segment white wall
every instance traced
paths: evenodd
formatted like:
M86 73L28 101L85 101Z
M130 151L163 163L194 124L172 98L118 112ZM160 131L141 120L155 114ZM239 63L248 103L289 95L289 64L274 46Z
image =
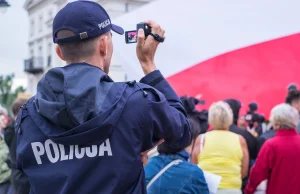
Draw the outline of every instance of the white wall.
M48 56L53 56L54 52L53 53L54 47L52 41L52 20L56 12L56 7L51 0L45 0L30 9L28 13L29 17L29 25L30 25L29 29L28 46L29 46L28 53L28 57L43 57L43 64L46 68L48 64ZM28 75L28 81L27 92L33 94L36 92L36 87L38 82L42 76L42 74L35 75L27 73Z
M42 75L42 74L35 75L31 74L28 74L28 83L26 91L26 93L33 94L37 93L36 92L37 85L39 80L41 79Z
M161 0L148 5L136 11L127 14L114 21L121 25L126 29L130 29L133 26L140 20L151 19L158 22L166 31L166 41L160 45L157 53L155 57L155 62L164 75L168 77L180 72L208 59L224 53L248 46L299 32L300 28L298 17L299 13L298 8L300 5L300 0L294 0L287 2L283 0L276 1L268 0L261 1L259 0L245 1L231 0L231 4L226 1L209 1L189 0L174 2L174 0ZM119 55L124 65L126 65L127 74L130 79L138 79L143 76L143 72L139 65L135 52L135 45L129 45L123 44L125 38L114 36L114 44L115 54ZM165 8L172 4L172 9L168 10L168 15Z

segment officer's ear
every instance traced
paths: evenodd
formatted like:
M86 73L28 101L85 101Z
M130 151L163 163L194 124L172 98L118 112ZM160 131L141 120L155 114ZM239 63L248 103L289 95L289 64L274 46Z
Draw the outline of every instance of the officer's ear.
M99 42L99 47L100 55L104 57L105 59L105 55L106 57L108 50L107 52L108 46L108 38L107 34L102 35L99 39L99 41L98 44Z
M62 54L60 47L57 45L56 48L56 52L59 57L64 61L65 61L65 59L63 55Z

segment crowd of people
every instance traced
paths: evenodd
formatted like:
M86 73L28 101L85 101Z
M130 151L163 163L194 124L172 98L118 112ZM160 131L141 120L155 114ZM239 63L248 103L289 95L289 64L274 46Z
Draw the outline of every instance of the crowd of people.
M217 194L239 194L243 193L248 194L265 194L300 193L300 188L297 182L297 175L300 171L298 164L300 160L298 153L300 150L300 138L298 130L299 124L299 114L300 92L293 83L289 88L285 102L274 107L271 112L268 125L263 117L256 112L258 107L255 103L249 104L249 110L246 115L240 115L241 104L239 100L233 99L227 99L212 104L208 111L198 111L196 107L198 99L191 97L189 98L185 96L181 98L182 102L185 106L191 125L191 129L193 140L191 145L183 150L169 150L164 148L163 144L158 146L157 153L152 155L147 166L145 167L146 179L148 184L166 165L175 160L180 159L184 161L161 174L159 179L149 187L149 193L168 193L165 191L173 191L173 193L210 193L209 187L205 185L205 178L202 171L209 172L218 175L222 177ZM202 119L207 115L206 119Z
M196 108L200 101L198 98L184 96L180 99L187 113L192 139L191 143L183 149L170 147L163 143L157 146L157 154L149 158L144 168L148 193L190 193L209 194L209 183L207 183L203 172L209 172L222 177L219 185L217 194L249 194L300 193L300 188L297 181L297 174L300 173L298 151L300 151L300 137L297 130L299 128L300 92L297 88L289 89L285 102L274 107L271 112L269 123L266 129L262 129L265 123L263 119L244 119L248 115L240 115L241 104L239 100L233 99L227 99L212 104L208 110L200 110ZM0 157L1 162L0 175L0 193L7 194L29 194L30 186L27 176L16 168L16 151L15 120L21 107L29 99L23 98L17 98L11 108L15 118L10 118L6 108L0 107L0 124L1 128ZM258 115L256 105L251 103L247 114Z

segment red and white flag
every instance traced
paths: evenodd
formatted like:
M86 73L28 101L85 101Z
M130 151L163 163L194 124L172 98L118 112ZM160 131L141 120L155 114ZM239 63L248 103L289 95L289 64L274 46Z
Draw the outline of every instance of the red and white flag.
M152 3L121 17L113 22L122 26L127 30L134 30L137 23L150 19L158 22L166 31L166 41L158 48L156 59L156 65L167 78L178 94L194 96L201 94L203 99L207 102L206 108L213 102L227 98L235 98L240 100L245 105L255 100L259 105L259 111L268 116L270 111L273 106L284 101L287 94L287 86L291 83L300 84L300 14L299 10L300 0L255 0L247 1L231 0L227 1L189 0L157 0ZM114 42L115 52L124 68L129 79L140 79L143 75L137 59L134 44L125 44L125 38L121 36L114 36Z

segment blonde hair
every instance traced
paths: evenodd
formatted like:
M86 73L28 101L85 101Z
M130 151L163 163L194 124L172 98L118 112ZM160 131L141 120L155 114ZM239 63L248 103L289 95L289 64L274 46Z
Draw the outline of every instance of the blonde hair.
M289 104L283 103L276 106L271 110L270 119L270 120L273 125L276 124L280 125L280 129L286 129L290 128L295 129L298 124L299 120L299 114L297 110Z
M228 129L229 127L233 122L233 114L231 109L228 104L222 101L220 101L215 103L214 103L210 106L209 111L209 117L208 115L209 124L211 124L212 125L214 129Z

